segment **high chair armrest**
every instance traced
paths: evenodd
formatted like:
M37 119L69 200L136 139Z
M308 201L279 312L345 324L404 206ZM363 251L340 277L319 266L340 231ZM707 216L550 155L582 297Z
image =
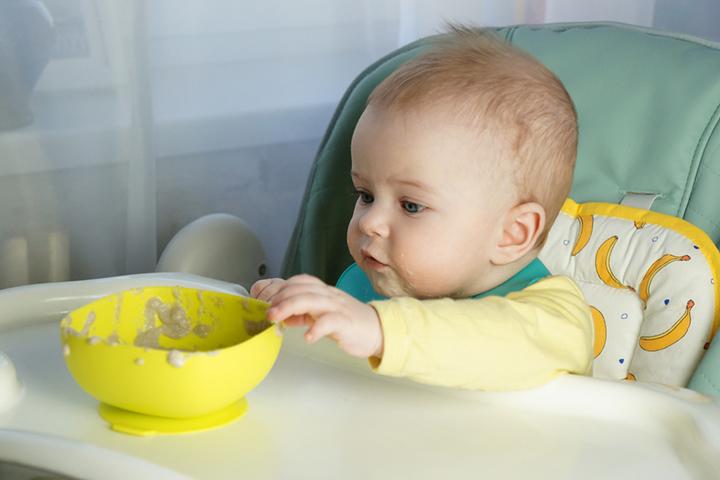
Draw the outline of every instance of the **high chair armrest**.
M237 284L186 273L147 273L88 280L40 284L16 287L0 291L0 331L17 326L58 321L69 312L91 301L122 290L152 286L181 286L211 290L245 296L249 295L245 288Z

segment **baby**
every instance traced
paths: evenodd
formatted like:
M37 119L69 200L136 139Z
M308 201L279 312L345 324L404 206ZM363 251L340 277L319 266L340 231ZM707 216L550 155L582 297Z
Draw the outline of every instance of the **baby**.
M304 339L311 343L327 336L349 355L368 358L376 373L408 377L424 383L495 391L536 386L562 373L587 374L591 371L593 331L590 312L577 286L567 277L551 276L536 256L570 189L577 148L577 121L573 103L560 81L535 59L488 32L464 27L453 27L432 49L401 66L373 91L352 137L352 180L358 196L347 234L348 247L355 262L344 272L335 288L310 275L257 281L251 288L251 295L271 303L267 319L290 326L308 326Z

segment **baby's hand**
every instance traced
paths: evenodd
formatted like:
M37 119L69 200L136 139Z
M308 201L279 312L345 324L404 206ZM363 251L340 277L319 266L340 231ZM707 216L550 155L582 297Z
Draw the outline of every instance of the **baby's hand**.
M308 275L299 275L286 280L272 279L262 290L264 280L253 285L252 291L258 290L264 298L266 290L271 290L270 300L272 305L267 314L269 320L273 322L283 322L288 326L308 326L305 336L306 341L314 343L326 335L334 340L342 350L351 355L359 357L382 357L383 341L381 325L376 312L373 308L338 289L327 285L318 278Z

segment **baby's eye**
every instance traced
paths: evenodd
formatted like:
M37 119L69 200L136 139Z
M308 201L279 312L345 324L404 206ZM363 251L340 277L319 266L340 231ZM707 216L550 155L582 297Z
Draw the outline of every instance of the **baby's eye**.
M403 201L402 203L401 201L402 207L407 213L413 214L418 213L424 209L425 207L415 202Z
M369 204L373 202L374 201L374 197L369 193L365 191L361 190L356 190L356 193L361 203L365 204Z

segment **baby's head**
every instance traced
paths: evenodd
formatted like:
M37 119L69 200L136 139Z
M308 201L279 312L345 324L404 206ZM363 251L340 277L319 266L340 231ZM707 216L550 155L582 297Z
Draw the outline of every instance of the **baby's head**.
M357 125L352 142L352 178L359 195L347 234L350 253L378 292L386 296L441 297L465 298L495 287L524 267L536 256L570 189L577 148L577 121L573 103L560 81L538 61L493 35L478 29L452 28L446 38L434 48L401 66L374 90Z

